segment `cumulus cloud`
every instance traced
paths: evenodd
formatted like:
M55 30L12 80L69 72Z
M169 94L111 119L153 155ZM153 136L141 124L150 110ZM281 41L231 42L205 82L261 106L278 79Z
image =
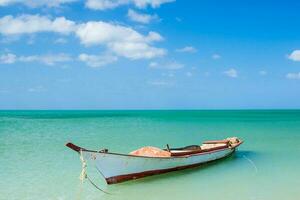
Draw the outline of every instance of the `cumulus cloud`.
M55 32L61 34L65 34L74 33L79 38L81 43L87 46L96 45L101 45L106 47L108 51L120 56L135 60L136 59L150 59L156 57L164 56L167 52L165 49L152 46L154 42L162 41L163 37L158 33L151 31L147 34L142 34L129 27L101 21L90 21L86 23L77 24L63 17L59 17L54 19L45 16L33 15L23 15L16 17L9 15L0 18L0 34L7 36L26 34L31 34L41 32Z
M224 71L224 74L228 76L229 77L233 78L237 78L238 77L238 73L237 70L236 70L232 68L226 71Z
M179 49L176 49L176 52L190 53L194 53L198 51L197 50L195 47L191 46L187 46Z
M176 70L180 69L184 67L184 64L174 61L168 61L166 62L159 63L155 62L150 62L149 67L153 69L163 69L172 70Z
M119 25L112 24L100 21L92 21L94 22L89 22L79 25L76 35L80 38L82 44L87 45L104 45L111 51L120 56L135 60L144 58L148 59L162 56L166 54L166 50L161 48L152 47L151 43L163 40L163 39L158 33L154 32L149 32L148 35L143 35L131 28Z
M80 61L85 62L88 66L96 68L97 67L106 66L104 65L110 64L117 61L119 59L115 56L107 54L99 55L98 55L80 54L78 58L79 58Z
M25 5L29 7L34 7L32 8L44 6L49 7L58 7L63 4L68 3L74 2L78 0L0 0L0 6L6 6L16 4L21 4Z
M131 9L129 9L127 14L128 18L132 21L141 23L146 24L150 23L151 21L159 19L158 18L158 16L156 15L143 14L135 11Z
M148 43L156 41L159 41L163 39L158 33L152 32L145 36L132 29L133 28L113 24L100 21L93 21L85 23L79 25L76 34L81 40L82 44L89 45L105 44L109 43L118 42L125 42L144 43Z
M72 60L72 59L69 55L61 53L62 54L58 54L40 55L20 56L17 56L14 54L9 53L7 54L0 55L0 63L7 64L12 64L16 62L39 62L48 65L54 65L58 63L67 62Z
M146 41L150 43L151 42L155 42L164 40L163 39L163 38L160 34L156 32L150 31L147 36L146 39Z
M14 54L9 53L1 55L0 56L0 63L7 64L12 64L16 62L17 56Z
M288 73L286 76L286 78L291 79L296 79L300 80L300 72L298 73Z
M132 4L138 8L145 8L148 6L155 8L160 7L160 5L167 3L173 2L176 0L87 0L85 4L87 8L95 10L100 10L113 9L120 6Z
M300 61L300 50L295 50L290 54L288 55L288 59L295 61Z
M54 19L53 20L48 17L37 15L23 15L16 17L10 16L12 15L8 15L1 18L0 19L0 33L7 36L11 35L28 34L40 32L54 32L62 34L68 34L74 31L75 29L75 23L63 17L59 17Z
M149 59L162 56L166 54L166 51L163 49L158 48L150 46L146 43L138 43L126 42L122 42L120 43L116 42L108 45L111 50L117 54L117 55L126 57L130 59L136 60L137 59Z
M123 5L129 4L129 1L127 0L87 0L85 4L87 8L95 10L101 10L112 9L120 6Z

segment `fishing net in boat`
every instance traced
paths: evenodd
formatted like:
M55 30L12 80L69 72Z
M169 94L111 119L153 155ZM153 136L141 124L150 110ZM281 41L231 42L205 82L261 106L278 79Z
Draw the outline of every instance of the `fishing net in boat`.
M156 147L148 146L147 147L143 147L134 151L133 151L128 154L138 156L155 157L170 157L171 155L171 153L167 151L165 151Z

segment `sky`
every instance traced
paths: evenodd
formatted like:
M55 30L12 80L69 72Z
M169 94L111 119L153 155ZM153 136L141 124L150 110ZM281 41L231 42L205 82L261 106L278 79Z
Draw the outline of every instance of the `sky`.
M79 0L0 0L0 109L289 109L300 108L300 2L293 0L280 1L236 0L225 1L205 0Z

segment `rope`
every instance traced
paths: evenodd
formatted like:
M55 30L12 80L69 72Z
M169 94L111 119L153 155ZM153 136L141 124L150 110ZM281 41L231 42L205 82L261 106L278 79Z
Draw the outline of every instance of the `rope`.
M82 152L82 150L80 150L80 159L82 163L82 170L80 174L79 178L83 184L84 179L87 178L87 174L86 170L87 166L86 161L84 159Z
M108 194L112 194L108 192L107 192L104 190L100 188L88 177L87 172L87 165L82 153L82 150L80 150L80 159L82 163L82 170L80 174L79 178L81 181L82 184L84 180L84 179L88 179L89 182L97 189L102 192Z
M244 155L243 156L254 168L257 174L258 170L258 169L253 161Z
M97 189L104 193L108 194L112 194L100 188L87 176L86 177L91 184Z

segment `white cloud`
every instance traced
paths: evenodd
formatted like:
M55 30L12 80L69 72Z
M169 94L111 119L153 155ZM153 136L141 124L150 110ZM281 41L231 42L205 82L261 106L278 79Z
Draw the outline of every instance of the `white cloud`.
M0 0L0 6L5 6L10 4L11 3L15 2L15 0Z
M145 39L145 41L150 43L151 42L163 41L164 39L160 34L156 32L150 31Z
M55 40L54 43L57 44L63 44L67 43L67 40L64 38L59 38Z
M218 54L213 54L212 57L212 59L216 60L221 58L222 57Z
M163 80L156 80L152 81L149 81L148 84L155 86L171 86L175 84L172 82L167 81Z
M267 71L263 70L261 70L260 72L259 70L259 75L263 76L267 75Z
M53 20L48 17L36 15L23 15L16 17L10 16L12 15L8 15L1 18L0 19L0 33L4 35L9 35L28 34L40 32L55 32L63 34L67 34L73 32L75 29L75 23L72 21L68 20L63 17L59 17L54 19Z
M299 79L300 81L300 72L298 73L288 73L286 76L286 78L291 79Z
M156 15L143 14L135 11L131 9L129 9L128 12L127 16L128 16L131 21L137 22L145 24L147 24L154 20L157 20L158 18L158 16Z
M163 39L158 33L153 32L149 32L149 35L145 36L132 29L132 28L119 25L112 24L100 21L92 21L79 25L76 34L80 39L83 44L87 45L108 44L108 43L121 42L145 43L149 43L155 41L159 41Z
M106 54L100 55L96 55L80 54L78 58L79 58L80 61L85 62L88 66L93 67L99 67L107 65L117 61L118 59L117 57L112 55Z
M163 67L167 69L174 70L180 69L184 67L184 64L174 61L170 62L168 62L163 65Z
M122 5L125 5L129 3L129 1L127 0L87 0L85 4L87 8L95 10L101 10L112 9L118 7Z
M9 53L7 54L0 55L0 63L7 64L12 64L18 62L39 62L48 65L56 65L54 64L65 62L72 61L72 59L69 55L65 54L58 54L40 55L22 56L17 56L14 54Z
M132 1L135 5L136 6L139 8L144 8L148 6L152 6L150 7L155 8L162 6L160 5L167 3L175 2L175 0L132 0Z
M193 73L189 72L186 72L186 76L189 77L193 76Z
M175 50L178 52L194 53L198 51L197 50L195 47L191 46L188 46L178 49Z
M224 71L224 74L228 76L229 77L233 78L237 78L238 76L238 72L234 69L232 68L226 71Z
M165 3L168 3L176 1L174 0L87 0L85 5L86 5L87 8L95 10L100 10L113 9L120 6L132 4L136 6L138 8L144 8L148 6L153 7L151 8L156 8Z
M0 55L0 63L7 64L12 64L18 62L39 62L48 65L56 65L54 64L65 62L72 61L72 59L69 55L61 53L62 54L58 54L40 55L20 56L16 56L15 54L9 53L7 54Z
M16 4L23 4L29 7L34 7L32 8L44 6L49 7L58 7L63 4L68 3L74 2L78 0L0 0L0 6L6 6Z
M295 61L300 61L300 50L294 50L289 56L288 54L288 59Z
M161 69L176 70L180 69L184 67L184 64L174 61L166 61L168 62L159 63L155 62L151 62L149 65L150 68L155 69Z
M27 90L29 92L43 92L47 90L42 86L34 86L36 87L32 87Z
M115 43L110 43L108 46L113 52L120 56L123 56L133 60L140 59L149 59L157 57L160 57L166 54L166 50L163 49L150 46L146 43L122 42L113 42Z
M9 53L1 55L0 56L0 63L7 64L12 64L16 62L17 56L14 54Z
M136 59L149 59L164 56L167 52L165 49L152 46L154 42L162 41L163 37L158 33L151 31L145 35L136 31L130 27L99 21L91 21L86 23L78 24L63 17L52 19L48 17L36 15L23 15L15 17L9 15L4 17L0 18L0 33L6 36L26 34L32 34L40 32L54 32L62 34L66 34L73 33L80 39L81 43L87 46L94 45L101 45L106 47L108 51L120 56L135 60Z
M18 61L23 62L39 62L48 65L54 65L58 63L60 63L72 61L72 59L69 55L61 53L62 54L56 54L40 55L22 56L21 55L18 59Z
M149 67L154 68L158 66L158 63L156 62L151 62L149 65Z
M164 40L158 33L154 32L149 32L148 35L143 35L139 33L131 28L119 25L112 24L100 21L97 22L88 22L79 26L76 34L80 39L82 44L87 45L104 45L111 51L120 56L135 60L136 59L148 59L162 56L166 54L166 50L165 49L153 47L151 44L152 42Z

